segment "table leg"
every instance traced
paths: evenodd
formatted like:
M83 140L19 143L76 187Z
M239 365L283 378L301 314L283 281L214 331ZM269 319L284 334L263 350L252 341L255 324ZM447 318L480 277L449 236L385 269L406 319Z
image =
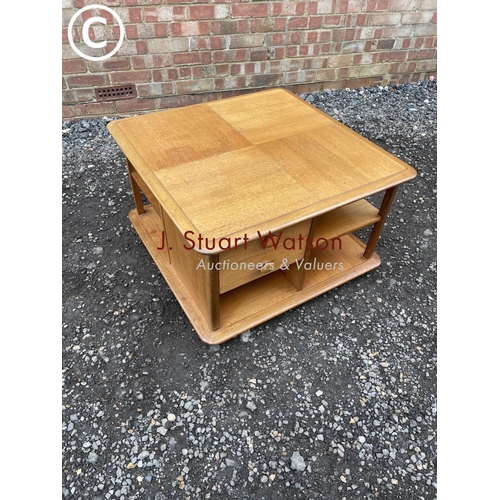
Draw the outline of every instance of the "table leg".
M397 186L388 189L385 194L379 211L380 220L375 224L370 235L364 254L364 257L368 259L372 257L374 251L377 244L388 214L396 193Z
M133 167L129 160L127 158L127 163L129 175L135 204L138 214L140 215L145 213L141 192L140 188L135 180L134 180L132 175Z

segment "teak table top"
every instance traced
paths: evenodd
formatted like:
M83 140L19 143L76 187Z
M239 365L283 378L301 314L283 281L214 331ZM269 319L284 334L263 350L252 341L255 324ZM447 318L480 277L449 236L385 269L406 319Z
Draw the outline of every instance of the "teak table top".
M117 120L108 124L109 131L121 149L183 234L190 231L211 239L245 237L252 239L257 237L257 231L274 231L412 179L417 174L413 168L285 89L272 89L226 99Z

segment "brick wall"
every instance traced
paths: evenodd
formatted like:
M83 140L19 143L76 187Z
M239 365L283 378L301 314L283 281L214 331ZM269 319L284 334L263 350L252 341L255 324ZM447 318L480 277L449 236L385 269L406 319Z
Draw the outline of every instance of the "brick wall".
M333 89L420 80L436 75L437 19L436 0L316 0L310 1L216 0L62 0L63 8L62 53L63 119L91 116L126 115L202 102L253 90L279 86L298 92ZM97 4L111 8L122 20L125 31L124 42L113 56L104 60L88 60L78 55L69 44L68 26L75 13L85 5ZM85 11L77 16L71 33L76 45L85 55L101 56L110 52L119 40L120 28L112 14L102 9ZM107 101L97 101L95 88L133 85L137 97ZM107 39L108 45L101 49L90 48L82 42L82 24L92 16L102 16L108 23L90 23L89 38L96 43Z

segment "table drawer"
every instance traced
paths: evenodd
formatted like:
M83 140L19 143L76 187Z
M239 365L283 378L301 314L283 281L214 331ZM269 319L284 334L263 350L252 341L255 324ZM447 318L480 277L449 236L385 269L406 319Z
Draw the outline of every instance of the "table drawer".
M279 269L286 258L287 266L303 258L310 227L310 219L287 228L274 232L271 237L267 232L261 232L260 238L240 247L223 252L219 256L219 289L221 294L254 280Z

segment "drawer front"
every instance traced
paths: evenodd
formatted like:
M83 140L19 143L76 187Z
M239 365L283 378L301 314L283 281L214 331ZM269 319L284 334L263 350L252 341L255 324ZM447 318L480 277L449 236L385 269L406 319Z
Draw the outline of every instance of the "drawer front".
M310 227L310 221L308 220L278 231L269 236L268 232L262 232L261 237L248 243L246 247L242 246L223 252L219 256L219 289L221 294L275 271L279 270L285 259L288 266L303 258Z

